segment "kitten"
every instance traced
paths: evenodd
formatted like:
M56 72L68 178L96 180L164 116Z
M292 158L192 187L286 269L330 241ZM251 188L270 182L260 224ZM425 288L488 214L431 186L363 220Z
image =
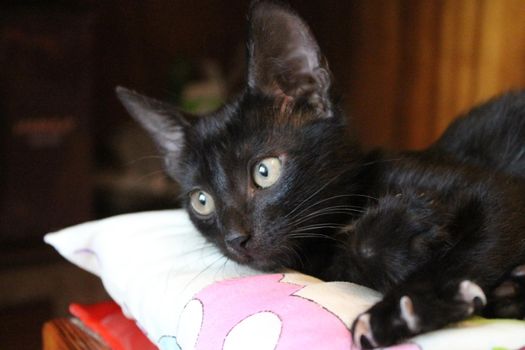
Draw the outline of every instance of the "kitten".
M118 87L117 94L130 114L151 134L164 156L167 173L180 185L183 193L182 202L192 221L202 234L228 257L238 262L267 271L291 268L328 280L344 279L375 286L382 277L365 271L358 274L352 261L353 233L347 225L358 220L370 205L383 204L393 189L417 193L424 189L440 198L479 186L479 199L494 198L506 208L495 210L494 220L500 220L504 232L493 239L484 234L476 237L477 217L490 215L490 211L475 212L472 231L448 250L439 265L432 265L433 279L418 273L420 264L426 267L432 260L396 267L401 277L396 289L388 288L384 300L355 321L354 336L357 343L366 347L392 344L406 337L463 319L474 311L485 297L515 266L524 263L525 240L516 239L523 215L522 198L504 197L513 191L514 176L524 176L525 153L525 94L511 94L482 106L452 125L440 140L426 151L390 155L380 151L364 153L349 131L347 120L332 96L331 73L308 26L288 7L273 2L261 1L251 5L248 56L249 61L247 86L241 95L218 111L198 118L187 115L170 105ZM403 220L407 227L426 227L417 215ZM443 297L435 302L418 292L426 288ZM405 232L396 232L392 244L403 244L408 239ZM515 252L501 245L505 236ZM389 244L384 244L379 255L388 254ZM443 209L446 218L448 201L443 201ZM495 170L505 172L511 175L495 175ZM511 216L504 218L499 214L506 212ZM441 318L426 317L440 313ZM453 311L441 315L443 309ZM468 215L463 215L468 227Z

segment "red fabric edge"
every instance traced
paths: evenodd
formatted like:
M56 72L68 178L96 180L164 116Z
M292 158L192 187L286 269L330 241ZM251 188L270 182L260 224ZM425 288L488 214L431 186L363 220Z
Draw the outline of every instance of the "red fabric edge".
M124 316L119 305L112 301L107 301L89 305L74 303L70 305L69 310L71 314L78 318L90 329L96 333L114 350L154 350L158 348L144 335L134 321L129 319Z
M112 350L126 350L122 345L101 322L102 319L112 313L121 312L120 306L112 301L108 301L90 305L86 305L74 303L70 304L69 310L71 314L78 318L89 328L99 334L110 347Z

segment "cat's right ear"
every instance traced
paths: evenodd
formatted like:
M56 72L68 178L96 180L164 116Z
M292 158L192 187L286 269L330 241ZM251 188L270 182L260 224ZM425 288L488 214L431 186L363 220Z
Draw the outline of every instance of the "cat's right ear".
M163 154L177 157L183 147L185 140L185 131L190 125L189 121L183 116L182 112L171 105L142 95L134 91L118 86L116 89L117 96L131 116L140 123L151 136Z
M331 117L331 103L329 93L331 82L331 76L328 66L312 33L306 23L292 10L287 6L276 1L252 1L249 20L250 30L248 44L248 86L251 90L271 96L281 98L287 103L293 104L297 101L307 101L309 105L317 110L322 117Z

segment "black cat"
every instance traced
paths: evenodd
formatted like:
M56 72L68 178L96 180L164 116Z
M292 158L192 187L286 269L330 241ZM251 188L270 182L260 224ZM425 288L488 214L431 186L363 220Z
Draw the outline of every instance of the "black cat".
M305 23L288 7L272 2L255 2L251 7L248 52L249 61L247 87L240 96L217 112L198 118L186 115L172 106L119 87L117 92L125 107L152 135L164 155L167 172L180 186L184 194L182 198L192 221L202 234L233 260L267 271L291 268L328 280L341 279L358 282L387 291L384 300L360 317L353 326L356 343L365 347L393 344L405 337L436 328L467 317L486 303L486 296L503 281L510 283L512 269L525 262L524 199L520 177L525 176L525 93L510 94L480 107L454 123L437 143L424 152L389 154L378 151L364 153L351 135L344 115L332 97L330 72L315 40ZM362 226L372 228L381 236L391 233L388 240L379 239L379 250L358 248L355 236ZM386 209L393 212L392 219L384 218L385 228L369 219ZM384 272L367 265L375 259L386 268ZM434 205L417 196L421 191L434 198ZM367 259L367 263L360 265L355 252ZM405 204L394 196L398 193L408 199ZM397 219L400 230L389 232ZM430 222L425 211L436 211ZM426 235L428 240L412 237Z

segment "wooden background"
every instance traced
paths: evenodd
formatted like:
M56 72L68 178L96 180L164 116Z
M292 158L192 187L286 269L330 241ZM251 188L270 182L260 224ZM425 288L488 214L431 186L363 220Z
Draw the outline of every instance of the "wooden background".
M355 41L351 45L350 66L351 73L346 80L345 90L349 92L349 104L355 106L363 141L370 145L380 144L400 148L420 148L437 138L455 115L467 110L473 105L503 91L525 87L525 1L521 0L398 0L380 1L372 0L353 7L358 24L350 30Z
M453 117L475 104L503 91L525 87L525 0L329 0L321 1L291 0L291 4L309 23L329 61L347 110L353 117L358 133L365 145L395 148L421 148L435 140ZM166 71L174 58L181 55L194 59L213 57L229 70L242 47L245 36L245 20L248 1L230 0L226 2L218 0L154 0L145 2L112 0L102 7L102 24L101 87L97 93L105 123L99 123L99 136L108 132L108 122L121 120L125 116L113 97L112 88L117 82L160 96L166 93L165 86Z

